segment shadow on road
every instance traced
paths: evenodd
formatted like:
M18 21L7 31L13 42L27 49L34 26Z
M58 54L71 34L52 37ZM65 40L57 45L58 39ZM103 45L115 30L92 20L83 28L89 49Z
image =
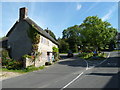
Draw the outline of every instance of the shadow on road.
M110 67L115 68L119 68L120 66L120 59L119 61L120 57L111 57L107 59L107 61L102 64L98 66L95 67L108 67L106 68Z
M67 55L60 55L60 59L61 58L60 60L66 59L68 58Z
M86 67L86 63L82 60L81 61L79 57L71 57L73 58L68 58L68 60L64 61L58 62L58 64L71 66L74 67Z
M87 75L89 75L102 76L112 76L112 77L109 81L104 87L104 88L100 90L106 90L106 88L110 88L108 89L114 88L118 89L119 88L120 90L120 72L116 73L91 73Z
M97 72L99 73L91 73L87 75L91 75L100 76L106 76L104 77L108 76L109 77L110 75L111 78L107 84L105 85L103 89L100 90L112 89L111 88L114 90L118 89L117 90L119 89L120 90L120 67L119 69L120 65L120 59L119 61L120 57L119 56L117 57L112 57L108 58L108 60L101 65L95 67L100 68L111 68L111 69L115 68L119 71L116 73L112 72L114 73L106 73L108 72L105 73L101 72L103 73Z
M106 73L108 72L100 73L102 72L92 73L88 74L88 75L99 76L108 77L106 76L110 77L111 77L111 78L107 84L105 85L103 89L100 90L112 89L110 88L115 89L119 89L120 90L120 68L119 70L120 66L120 55L119 57L120 52L118 52L118 56L114 56L114 55L111 56L103 63L100 65L94 67L99 68L107 68L105 69L110 68L108 69L112 68L110 69L114 68L118 69L118 72L114 73L116 72L111 73L113 72ZM68 60L60 62L59 63L59 64L66 65L74 67L86 67L86 66L85 62L81 59L81 61L79 57L78 58L76 57L72 57L74 58L70 58L73 60Z
M116 73L91 73L86 75L92 75L105 76L113 76L118 74Z

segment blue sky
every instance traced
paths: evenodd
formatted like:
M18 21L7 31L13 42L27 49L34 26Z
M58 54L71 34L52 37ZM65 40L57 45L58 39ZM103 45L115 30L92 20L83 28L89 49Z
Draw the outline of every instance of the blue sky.
M111 23L113 27L118 28L118 3L116 2L24 2L7 2L2 2L2 31L0 31L0 37L5 36L6 34L14 24L19 18L19 8L23 7L27 7L28 9L28 17L30 18L38 24L41 28L46 29L47 27L51 30L53 31L57 38L59 37L62 37L62 31L67 28L74 25L80 25L84 19L88 16L93 16L97 15L98 17L102 18L103 21L107 20L107 21Z

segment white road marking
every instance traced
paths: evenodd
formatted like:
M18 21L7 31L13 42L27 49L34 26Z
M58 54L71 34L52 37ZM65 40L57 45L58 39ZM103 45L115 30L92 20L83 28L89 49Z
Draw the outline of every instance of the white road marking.
M83 73L83 72L80 74L75 78L62 88L59 90L62 90L67 87L79 78Z
M69 86L71 84L79 78L84 72L84 71L81 73L75 78L62 88L59 90L62 90ZM86 62L87 66L86 65L86 70L88 70L88 63L85 59L84 61Z
M110 56L110 52L107 57L107 58L97 65L93 65L95 66L89 68L87 69L91 69L95 67L96 66L100 65L106 61Z
M75 78L62 88L59 90L62 90L69 86L71 84L79 78L86 70L94 68L96 66L98 66L96 65L92 67L88 68L88 62L85 60L84 60L86 63L87 64L86 69L85 71L81 73ZM97 65L99 65L103 63L110 57L110 52L105 60L104 60L99 64Z
M86 70L88 70L88 63L85 59L84 61L85 61L87 65Z
M106 59L102 61L99 65L103 63L110 57L110 53L109 53Z

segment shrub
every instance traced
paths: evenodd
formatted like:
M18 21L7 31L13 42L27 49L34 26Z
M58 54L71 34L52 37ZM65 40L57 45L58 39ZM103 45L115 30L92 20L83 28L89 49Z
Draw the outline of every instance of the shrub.
M23 62L21 61L16 60L12 60L9 62L8 63L6 66L6 68L10 70L11 69L16 70L17 69L18 70L22 68L23 66Z
M22 57L25 59L26 58L32 58L34 57L26 54Z
M102 60L106 58L106 54L102 53L97 53L95 56L94 53L90 52L92 53L86 53L84 52L78 55L78 56L84 59L89 60Z
M56 48L55 46L52 48L54 53L54 57L55 61L58 61L60 57L59 54L59 48Z
M84 52L78 55L78 56L82 58L87 59L91 58L93 55L93 53L88 53Z
M10 58L7 50L2 50L2 66L6 66L7 69L15 69L13 70L17 69L21 69L23 65L22 61L14 60Z
M2 66L6 66L8 63L9 62L13 60L9 57L8 51L4 49L3 51L2 49Z

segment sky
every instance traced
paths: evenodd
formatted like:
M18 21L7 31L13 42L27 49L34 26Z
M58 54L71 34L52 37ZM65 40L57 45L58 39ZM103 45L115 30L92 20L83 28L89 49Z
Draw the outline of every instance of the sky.
M0 7L2 10L2 14L1 12L2 18L2 24L0 24L0 27L2 27L0 31L0 37L5 36L10 29L19 18L19 8L24 7L28 8L28 17L30 18L40 26L41 28L46 29L47 27L54 33L57 38L60 37L62 37L62 31L67 28L76 25L80 25L86 17L91 16L96 16L96 15L104 21L107 21L111 23L113 27L117 28L118 30L118 3L116 2L2 2L1 4L0 2Z

